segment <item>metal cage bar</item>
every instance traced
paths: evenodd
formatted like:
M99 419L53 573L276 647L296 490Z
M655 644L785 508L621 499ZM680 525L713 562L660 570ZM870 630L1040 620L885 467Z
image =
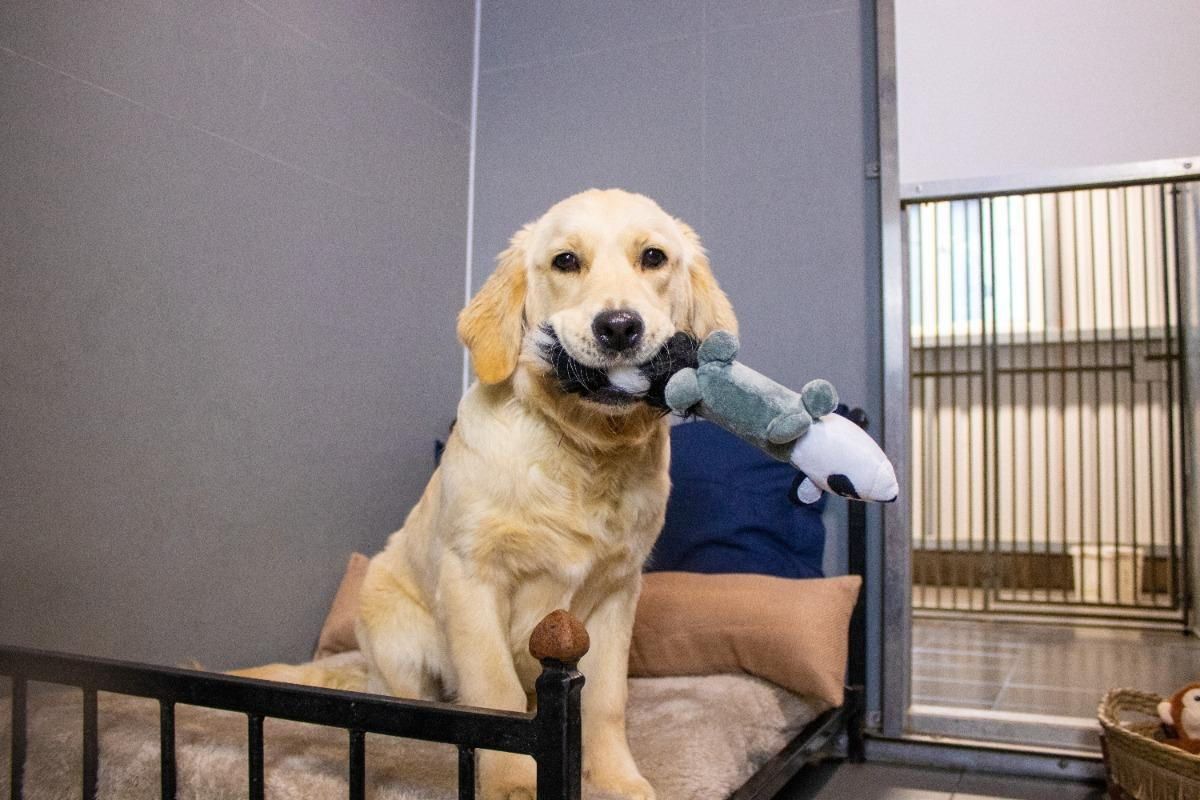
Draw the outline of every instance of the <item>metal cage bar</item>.
M12 800L20 800L23 796L24 774L27 749L27 681L23 675L14 674L12 678L11 719L10 788Z
M177 794L176 777L176 757L174 704L169 701L160 701L160 773L161 797L165 800L174 800Z

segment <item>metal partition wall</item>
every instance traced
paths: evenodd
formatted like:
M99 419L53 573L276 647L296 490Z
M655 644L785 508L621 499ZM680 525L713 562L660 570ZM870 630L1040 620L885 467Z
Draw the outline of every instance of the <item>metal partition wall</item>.
M910 201L904 205L910 300L911 518L914 609L930 612L982 612L1185 622L1186 550L1182 418L1186 389L1181 369L1178 233L1172 181L1147 184Z

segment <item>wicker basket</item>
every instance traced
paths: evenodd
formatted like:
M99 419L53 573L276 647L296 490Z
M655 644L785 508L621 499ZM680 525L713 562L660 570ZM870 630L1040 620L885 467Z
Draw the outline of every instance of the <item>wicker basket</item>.
M1110 789L1114 798L1128 797L1134 800L1200 800L1200 757L1160 742L1162 733L1156 707L1163 698L1153 694L1123 689L1113 689L1105 695L1099 708L1098 717L1103 730L1102 744ZM1129 719L1135 712L1137 716L1151 719Z

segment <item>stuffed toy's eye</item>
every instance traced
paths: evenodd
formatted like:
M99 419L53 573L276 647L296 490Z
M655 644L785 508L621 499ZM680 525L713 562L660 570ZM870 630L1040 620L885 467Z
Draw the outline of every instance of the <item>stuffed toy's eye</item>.
M661 267L667 260L667 256L663 250L656 248L646 248L641 255L641 265L645 268L653 269Z
M552 263L553 268L562 272L574 272L578 271L580 267L578 257L573 252L563 252L558 254L553 258Z

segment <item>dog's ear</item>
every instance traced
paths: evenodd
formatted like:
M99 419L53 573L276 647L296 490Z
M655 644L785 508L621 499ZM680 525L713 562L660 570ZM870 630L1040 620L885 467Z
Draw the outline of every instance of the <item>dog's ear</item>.
M459 315L457 326L459 338L470 352L478 378L485 384L495 384L506 380L516 368L524 334L524 310L527 284L525 242L529 233L524 228L513 237L508 248L498 258L497 268Z
M692 334L702 340L714 331L723 330L736 334L738 330L738 323L730 302L713 275L708 258L698 236L690 226L680 222L690 251L686 265L690 284L687 326Z

